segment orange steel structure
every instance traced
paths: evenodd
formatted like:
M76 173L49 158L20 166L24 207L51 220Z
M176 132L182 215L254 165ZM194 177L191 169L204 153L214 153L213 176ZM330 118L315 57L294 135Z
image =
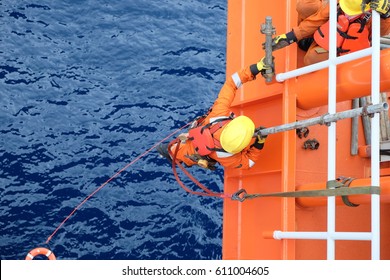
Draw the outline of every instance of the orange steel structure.
M326 198L286 198L268 197L246 200L242 202L225 200L224 205L223 236L223 259L268 259L273 260L314 259L319 260L326 259L326 240L296 240L290 239L278 240L270 239L268 233L276 230L287 231L326 231L327 215ZM268 135L262 158L252 170L244 171L225 169L225 182L224 189L226 193L233 193L244 187L248 194L325 188L327 177L327 126L317 125L309 128L310 132L307 138L298 138L295 131ZM256 125L269 127L293 122L319 116L327 113L327 70L322 70L317 72L286 81L282 83L272 82L268 84L260 76L256 81L244 85L237 94L233 109L237 115L244 114L253 119ZM228 0L227 29L227 76L239 69L260 59L265 54L261 47L266 37L259 31L267 16L272 16L272 22L276 29L276 34L283 34L297 24L297 14L295 10L295 1L275 0L267 4L263 1L253 0ZM351 128L351 120L347 119L337 122L336 175L357 178L350 186L370 185L370 158L350 154ZM351 109L351 98L370 95L370 57L361 59L362 63L351 62L347 64L338 66L338 95L337 112ZM370 195L349 196L351 202L361 204L357 207L348 207L337 199L336 216L336 232L371 232ZM380 254L381 259L390 259L390 176L388 163L381 163L381 241ZM336 259L371 259L370 241L352 241L336 240ZM274 53L277 74L302 67L302 53L295 44ZM390 49L382 52L381 65L381 90L388 91L390 87ZM315 138L321 144L317 150L302 149L304 140ZM362 123L359 119L358 146L365 146Z

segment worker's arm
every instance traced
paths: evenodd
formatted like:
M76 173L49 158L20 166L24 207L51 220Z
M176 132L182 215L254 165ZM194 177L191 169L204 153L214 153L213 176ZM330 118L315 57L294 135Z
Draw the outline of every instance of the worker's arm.
M380 35L382 36L386 36L390 35L390 17L386 17L388 18L382 18L381 21L380 28L381 30Z
M298 26L293 28L293 30L287 33L279 35L274 38L272 42L272 50L276 50L281 49L293 43L305 38L311 37L319 27L326 23L329 19L329 5L327 4L320 8L317 12L303 20Z
M235 97L237 89L241 87L246 82L254 80L259 73L264 74L269 67L265 65L262 58L258 63L249 66L239 71L228 77L220 91L218 97L215 102L209 115L210 118L215 117L225 116L229 116L231 112L231 105Z
M311 37L319 27L326 23L329 19L329 4L322 6L316 13L310 16L301 22L297 27L293 28L293 31L296 37L297 41L298 41L304 38Z
M249 169L254 166L256 162L258 162L259 159L261 155L261 150L263 149L265 140L259 141L257 138L256 140L252 140L252 144L245 149L241 152L226 158L218 158L218 162L223 166L225 167L245 170Z

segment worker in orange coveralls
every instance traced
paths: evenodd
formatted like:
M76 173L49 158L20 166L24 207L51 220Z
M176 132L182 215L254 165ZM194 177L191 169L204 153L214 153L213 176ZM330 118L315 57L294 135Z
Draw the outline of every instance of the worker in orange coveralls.
M179 135L180 142L177 153L176 150L178 143L165 144L161 144L157 147L157 151L164 157L171 161L174 154L179 162L183 162L188 167L197 164L205 168L214 169L217 162L225 167L245 169L251 168L260 157L260 152L263 148L266 137L254 137L255 126L252 120L245 116L233 116L230 107L235 97L237 89L245 83L254 80L260 72L263 76L267 69L271 69L271 66L264 65L263 58L257 64L253 64L239 71L228 77L220 91L218 97L207 115L196 120L187 133Z
M338 18L337 47L338 55L342 55L359 50L370 47L371 43L371 10L375 10L381 14L381 37L390 34L390 0L339 0L338 7ZM303 39L313 37L314 41L310 45L306 47L307 52L304 58L304 64L308 65L326 60L328 59L329 11L329 3L323 3L318 4L319 0L317 0L318 10L313 14L305 18L309 14L316 8L316 1L301 0L303 3L296 9L304 14L300 15L300 18L304 18L300 23L289 32L275 37L272 44L273 50L277 50L285 47L295 42L303 42ZM305 49L304 45L300 45L301 49Z
M327 5L328 1L329 0L297 0L296 5L296 10L298 14L298 23L310 16L314 14L323 6Z

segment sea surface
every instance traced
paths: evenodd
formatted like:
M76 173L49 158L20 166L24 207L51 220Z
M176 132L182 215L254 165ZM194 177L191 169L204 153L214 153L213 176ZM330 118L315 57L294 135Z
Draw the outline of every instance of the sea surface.
M189 194L178 185L166 160L159 157L155 150L148 152L132 165L125 167L170 134L205 112L212 105L225 78L226 21L227 0L39 0L1 0L0 5L0 193L0 259L5 260L23 259L30 250L39 246L49 247L58 259L79 260L124 260L221 259L222 217L222 201L217 198L208 198ZM221 167L215 172L205 171L193 166L189 171L213 191L223 191L223 171ZM46 241L76 207L76 211L55 233L46 245ZM120 174L94 194L98 188L124 167ZM181 178L188 186L196 188L182 174ZM92 193L91 197L82 206L78 205Z

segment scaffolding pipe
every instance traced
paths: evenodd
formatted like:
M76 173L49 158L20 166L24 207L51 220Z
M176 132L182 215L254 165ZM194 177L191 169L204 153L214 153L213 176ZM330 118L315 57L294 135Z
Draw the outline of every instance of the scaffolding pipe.
M257 128L254 134L254 138L259 135L264 136L268 135L300 128L307 127L319 124L325 124L327 125L333 122L344 119L348 118L352 118L360 115L367 114L371 114L378 113L385 110L388 110L388 103L384 102L383 103L371 105L364 107L349 110L332 114L325 114L321 116L305 120L295 122L278 126L267 128L262 128L264 129Z
M351 152L350 150L351 155L357 155L358 153L358 121L359 121L358 117L354 117L352 118L351 127ZM359 108L359 100L358 98L354 98L352 102L352 108L354 109Z
M274 66L272 50L272 37L275 33L275 29L272 24L272 17L268 16L267 16L263 25L262 23L261 29L261 33L265 35L266 39L264 45L265 53L265 57L264 62L266 66L271 66L269 67L271 68L266 70L264 76L266 80L266 82L272 82L274 75L275 75L274 70Z
M387 47L390 47L390 38L388 37L382 37L380 38L381 48L383 44L384 45L387 45Z
M371 143L371 121L368 115L362 117L362 121L364 136L366 145L370 145ZM361 97L362 98L359 98L361 107L367 106L370 103L367 101L367 97Z

